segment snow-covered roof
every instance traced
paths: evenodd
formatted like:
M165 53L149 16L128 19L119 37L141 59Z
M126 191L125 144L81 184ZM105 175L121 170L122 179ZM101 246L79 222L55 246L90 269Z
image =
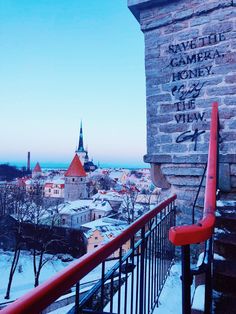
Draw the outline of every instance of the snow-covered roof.
M81 211L87 210L89 209L91 204L94 201L90 199L80 199L82 200L78 200L64 203L60 205L59 204L59 209L58 209L60 214L73 214L77 213Z
M56 177L52 179L51 180L47 179L45 185L45 187L50 188L57 186L61 188L64 188L65 181L64 178L58 177Z
M107 212L112 211L112 208L110 204L107 200L103 200L97 199L96 201L95 199L91 205L91 209L93 209Z
M125 225L126 227L127 223L125 222L117 219L107 218L109 217L105 217L83 224L82 226L86 228L94 230L98 228L98 227L107 226L120 226Z
M117 192L112 190L108 191L99 190L97 194L93 195L92 197L94 200L99 199L104 200L117 201L121 201L123 200L123 196L121 195Z
M38 179L27 179L25 182L26 185L33 185L38 184L43 185L45 182L46 181L42 178Z

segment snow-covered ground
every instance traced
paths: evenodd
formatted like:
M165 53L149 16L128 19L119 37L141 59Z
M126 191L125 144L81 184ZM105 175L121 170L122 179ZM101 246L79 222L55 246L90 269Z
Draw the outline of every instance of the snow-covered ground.
M10 300L14 300L33 288L34 286L34 281L33 266L32 257L29 252L22 252L20 258L13 280L11 292L11 296ZM13 257L13 252L6 252L0 251L0 269L1 273L0 282L0 303L4 303L8 301L4 298L5 296L9 275L11 264ZM43 268L40 277L40 282L42 282L49 278L57 272L61 270L67 266L70 262L63 262L59 259L55 259L57 260L49 261Z
M182 284L180 279L181 271L181 263L177 263L172 266L172 267L170 271L170 276L168 277L161 294L159 300L159 305L152 314L181 314L182 312Z
M180 314L182 310L181 307L181 279L180 281L181 265L177 263L171 267L170 275L167 280L159 300L159 305L154 312L154 314ZM33 288L33 284L34 280L32 262L32 256L28 252L23 252L22 254L13 280L11 296L11 300L14 300ZM11 262L13 256L13 252L4 252L0 251L0 267L1 271L0 288L0 303L4 303L8 300L4 300ZM70 262L63 262L59 259L48 262L42 270L40 281L41 283L68 265ZM82 283L93 281L100 278L101 272L101 267L97 267L86 276L81 282ZM68 305L69 306L51 312L54 314L59 314L66 313L74 305ZM106 268L114 264L114 260L107 263Z
M173 265L170 271L170 275L167 280L160 296L159 301L158 307L154 310L154 314L182 314L181 282L180 278L181 268L181 264L177 263ZM121 291L121 297L120 302L121 306L120 313L126 313L124 305L125 286L122 286ZM132 295L134 305L136 302L135 296L136 297L135 293L132 293L131 288L131 276L128 280L128 286L127 295ZM113 313L117 313L118 305L118 293L115 293L113 300ZM131 304L131 298L128 298L127 303L127 309L129 309ZM110 306L110 302L104 309L105 312L109 312ZM134 286L136 286L136 273L134 279Z
M33 266L32 257L29 252L23 251L21 254L20 258L14 277L11 290L10 296L10 300L6 300L5 297L11 264L13 257L13 252L4 252L0 250L0 269L1 273L0 282L0 303L4 303L15 300L29 291L34 287L34 281ZM51 277L56 273L68 266L72 262L63 262L58 258L46 263L41 272L40 279L40 283L44 282ZM84 288L90 286L97 280L101 278L101 265L100 265L94 269L85 277L81 281L82 288L84 285ZM106 264L106 270L114 265L115 261L107 261ZM49 255L46 256L49 257Z

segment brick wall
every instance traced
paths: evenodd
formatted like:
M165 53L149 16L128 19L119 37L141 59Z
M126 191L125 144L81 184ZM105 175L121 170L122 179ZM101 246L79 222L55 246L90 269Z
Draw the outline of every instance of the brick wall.
M143 158L146 162L151 163L154 181L158 184L168 189L169 193L177 191L179 206L183 213L188 216L198 187L207 157L209 134L211 105L213 101L218 101L219 105L221 136L220 152L221 172L221 185L225 198L232 198L236 189L236 82L236 1L207 0L209 1L193 0L165 1L150 0L128 0L129 7L139 21L145 40L146 99L147 109L147 155ZM198 204L203 205L203 191Z

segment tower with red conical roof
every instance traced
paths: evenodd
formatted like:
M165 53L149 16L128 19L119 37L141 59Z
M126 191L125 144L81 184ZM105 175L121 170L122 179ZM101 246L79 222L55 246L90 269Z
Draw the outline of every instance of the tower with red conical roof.
M65 174L65 191L64 193L65 197L65 201L75 201L75 200L88 198L88 194L86 186L86 173L83 167L79 157L76 153L68 169Z
M39 162L37 162L32 172L32 178L37 178L41 176L42 174L42 170L40 165Z

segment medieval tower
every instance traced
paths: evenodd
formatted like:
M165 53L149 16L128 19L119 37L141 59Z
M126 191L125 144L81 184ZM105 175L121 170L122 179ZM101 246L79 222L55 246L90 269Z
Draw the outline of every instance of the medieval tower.
M88 197L88 195L86 187L86 173L83 167L79 157L76 153L68 169L65 174L65 201L74 201L80 199L84 199Z

